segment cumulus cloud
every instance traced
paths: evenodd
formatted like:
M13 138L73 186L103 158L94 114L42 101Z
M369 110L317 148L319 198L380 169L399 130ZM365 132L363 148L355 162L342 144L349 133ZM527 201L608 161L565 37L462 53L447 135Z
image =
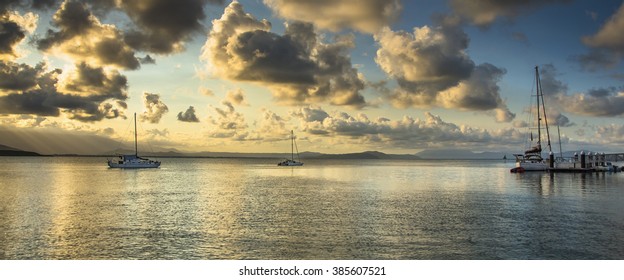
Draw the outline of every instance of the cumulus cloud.
M391 77L396 78L402 88L418 94L419 98L414 102L427 104L432 102L437 92L457 85L461 80L469 78L474 68L474 63L465 51L469 43L469 39L458 24L449 22L432 28L427 26L419 28L414 28L413 33L402 31L395 32L386 27L374 36L380 47L377 52L375 60L380 67Z
M95 17L84 3L70 0L66 0L60 7L58 11L54 14L52 24L58 28L58 31L48 30L44 38L37 40L36 44L39 49L45 51L60 54L66 54L80 61L85 61L91 65L105 66L110 65L126 69L137 69L140 65L139 61L135 56L134 50L130 46L125 43L122 33L114 25L103 24Z
M609 125L604 125L596 127L596 133L594 138L609 144L617 143L621 144L624 143L624 125L620 124L607 124Z
M167 54L183 50L183 43L189 40L194 33L197 33L203 29L202 22L205 18L204 6L209 3L218 4L223 4L224 0L178 0L174 1L166 0L151 0L147 1L125 0L118 1L119 8L126 12L136 25L136 29L126 32L125 37L125 41L135 49L160 54Z
M243 140L248 136L248 132L246 130L248 126L243 115L235 110L235 108L232 103L224 99L221 103L223 106L222 108L212 107L216 113L216 117L211 116L207 119L213 126L208 133L208 137L219 138L230 138L234 140Z
M597 33L590 36L586 36L582 38L582 42L592 49L587 53L572 57L572 59L580 63L581 67L585 70L593 72L599 70L612 68L621 62L624 55L624 35L622 31L624 28L624 3L620 7L600 29Z
M580 115L599 117L614 117L624 115L624 90L621 88L612 88L603 88L591 89L584 93L577 93L570 95L560 95L556 97L558 102L565 108L567 112L574 113Z
M374 36L380 46L376 55L375 60L385 73L397 81L399 88L393 91L387 90L382 91L392 102L394 106L401 108L410 107L421 107L426 108L436 106L463 110L482 111L493 111L496 120L500 122L510 122L515 116L509 109L500 96L500 89L498 83L506 71L488 63L481 64L476 66L466 52L470 38L463 31L456 18L448 17L437 19L440 25L436 27L428 27L414 28L413 34L403 31L395 31L385 28Z
M288 120L282 117L268 109L262 108L261 113L258 119L254 123L254 130L249 133L245 140L252 141L273 142L278 141L282 141L286 139L290 139L290 131L287 127L287 122Z
M133 28L125 32L124 37L125 41L135 49L154 53L165 54L182 51L184 42L190 39L192 33L202 29L201 21L205 18L203 7L205 3L210 2L203 0L195 1L191 0L175 1L158 0L148 1L132 1L122 0L117 2L118 7L126 13L131 19L135 25Z
M42 116L58 116L62 113L71 119L87 122L97 121L107 118L124 117L123 111L126 107L127 91L127 82L125 77L113 70L109 71L84 65L78 65L75 69L64 75L60 69L48 71L46 65L41 63L35 67L31 67L25 64L18 64L10 62L0 63L0 76L17 78L13 82L5 83L0 83L0 114L30 114Z
M333 43L322 43L311 24L299 22L293 22L286 25L285 35L280 35L270 32L271 24L265 20L258 20L244 11L240 3L233 1L225 10L221 18L213 21L213 27L203 48L202 58L216 76L232 80L253 82L268 86L273 92L274 97L280 102L288 104L300 104L308 102L327 102L337 105L364 106L366 102L360 92L365 86L364 78L351 64L349 52L353 47L353 37L349 36L336 37Z
M337 31L347 28L351 28L362 32L373 33L383 27L391 24L398 16L402 8L399 0L330 0L318 1L296 0L264 0L264 3L280 16L287 19L310 22L321 28Z
M349 139L360 144L373 145L387 145L397 148L418 148L435 147L439 145L448 145L448 143L470 143L470 145L486 145L501 141L505 143L521 143L521 133L512 129L508 129L491 132L486 130L463 125L458 125L444 121L439 117L426 111L424 119L416 119L406 116L399 120L392 120L382 117L375 119L371 119L363 113L354 116L344 112L327 113L320 108L309 107L300 109L291 114L300 120L303 131L312 135L328 137Z
M568 3L572 0L509 0L505 1L491 0L449 0L451 8L458 14L467 19L472 23L478 26L487 26L494 22L497 18L502 17L512 19L524 13L526 13L549 4L564 3Z
M184 112L179 112L177 116L177 118L179 121L186 122L199 122L199 120L197 116L196 115L195 109L193 106L189 106L189 108Z
M547 99L547 105L556 108L561 111L579 115L601 117L612 117L624 115L624 91L622 88L610 87L594 88L582 93L568 94L568 85L558 79L558 71L554 65L549 64L540 67L540 74L544 95Z
M155 94L144 92L143 95L143 101L146 111L140 114L140 120L149 122L154 124L159 122L163 115L168 112L168 108L166 104L161 100L159 94Z
M37 26L38 16L30 12L23 15L23 16L14 11L2 10L0 7L0 59L9 60L16 58L20 56L16 48L26 37L27 34L33 33Z
M225 100L232 104L237 105L248 105L248 104L245 99L245 95L242 89L238 88L240 89L228 91L226 94Z

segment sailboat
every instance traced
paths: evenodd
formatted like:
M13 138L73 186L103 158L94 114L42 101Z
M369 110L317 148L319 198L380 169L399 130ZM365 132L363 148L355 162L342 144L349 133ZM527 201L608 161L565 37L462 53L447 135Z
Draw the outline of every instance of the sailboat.
M294 133L291 129L291 159L286 159L283 161L278 163L277 165L280 166L303 166L303 162L294 160L294 149L296 146L294 134ZM297 155L299 161L300 159L299 160L298 148L297 150Z
M542 121L544 125L546 133L545 138L549 152L552 152L547 119L543 94L538 67L535 67L536 91L536 99L537 135L536 139L533 138L533 132L530 133L530 139L532 144L535 140L535 144L529 149L525 150L523 154L514 154L516 159L515 168L511 169L511 172L538 171L544 171L549 169L549 161L544 159L542 156Z
M128 155L120 155L115 159L108 159L108 166L111 168L157 168L161 165L161 161L156 161L144 158L138 156L137 134L136 123L136 113L134 113L134 135L135 153Z

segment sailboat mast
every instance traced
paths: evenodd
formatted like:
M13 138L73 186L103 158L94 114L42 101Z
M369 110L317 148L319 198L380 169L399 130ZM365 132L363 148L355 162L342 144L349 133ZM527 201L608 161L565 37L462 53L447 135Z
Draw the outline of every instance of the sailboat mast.
M294 161L294 133L292 129L291 132L291 160Z
M544 116L544 120L546 131L547 143L549 151L550 152L552 152L551 142L550 139L549 130L546 112L545 107L545 103L544 99L543 90L541 86L541 82L539 78L539 74L537 70L537 66L536 65L536 69L538 92L538 97L537 95L538 103L538 118L540 121L539 116L539 101L541 96L541 101L542 111Z
M540 105L540 82L538 66L535 67L536 87L537 107L536 106L537 112L537 128L538 136L537 143L541 150L541 126Z
M138 152L137 137L137 133L136 116L136 111L134 114L134 136L135 152L135 156L138 156Z

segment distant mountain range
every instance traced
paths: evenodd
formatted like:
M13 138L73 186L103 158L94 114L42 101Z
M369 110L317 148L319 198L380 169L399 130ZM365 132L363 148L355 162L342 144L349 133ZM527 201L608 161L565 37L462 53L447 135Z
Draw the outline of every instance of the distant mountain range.
M499 160L506 158L510 160L514 159L513 153L504 152L475 152L467 150L457 149L432 149L423 151L413 154L388 154L377 151L369 151L353 153L335 154L330 154L314 152L303 152L299 154L299 158L304 159L343 159L347 160L352 159L356 160L371 159L412 160ZM291 153L247 153L225 152L186 152L175 150L139 153L144 156L161 157L197 157L226 158L291 158ZM36 152L28 151L1 144L0 145L0 156L41 156L42 154ZM68 154L49 154L56 156L110 156L118 154L133 154L134 150L118 149L107 152L95 152L91 154L80 152ZM575 152L580 154L580 151L570 151L562 153L564 157L572 157ZM560 156L557 152L555 156Z
M455 149L438 149L434 150L425 150L415 154L422 159L446 159L450 160L454 159L461 160L466 160L473 159L471 160L490 159L502 159L505 157L508 159L513 159L514 157L511 153L499 152L475 152L467 150Z
M188 153L176 151L168 151L166 152L161 152L141 153L146 157L150 156L157 157L206 157L229 158L291 158L291 153L242 153L220 152L204 152ZM299 158L304 159L392 159L415 160L420 159L418 156L406 154L387 154L376 151L365 151L367 152L339 154L326 154L314 152L303 152L299 154ZM116 150L109 153L104 154L104 156L118 154L133 154L135 151L125 150Z
M15 148L0 144L0 156L40 156L40 154L33 152L20 150Z

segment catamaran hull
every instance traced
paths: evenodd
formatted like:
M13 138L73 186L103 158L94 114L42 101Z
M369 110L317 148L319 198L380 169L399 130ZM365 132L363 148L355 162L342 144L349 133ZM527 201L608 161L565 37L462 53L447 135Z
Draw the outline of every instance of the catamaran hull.
M517 162L516 165L517 168L523 168L525 172L526 171L544 171L548 170L549 167L547 163L543 162Z
M125 164L109 163L109 167L112 168L132 169L147 168L158 168L160 165L160 163L152 164Z
M303 163L299 162L297 163L278 163L278 166L303 166Z

